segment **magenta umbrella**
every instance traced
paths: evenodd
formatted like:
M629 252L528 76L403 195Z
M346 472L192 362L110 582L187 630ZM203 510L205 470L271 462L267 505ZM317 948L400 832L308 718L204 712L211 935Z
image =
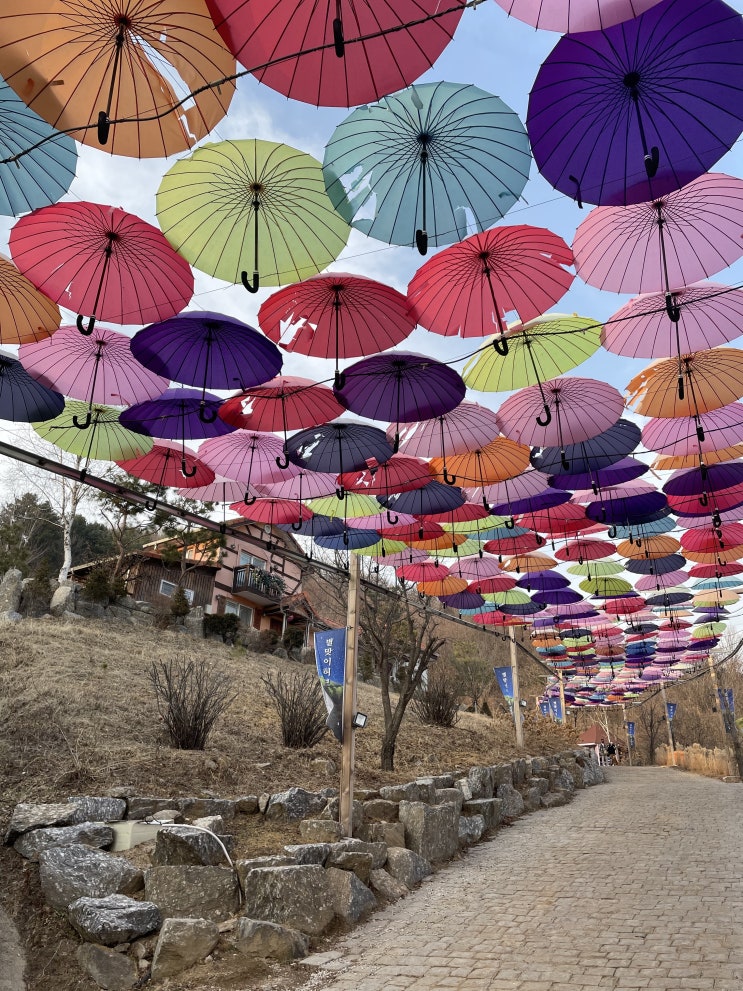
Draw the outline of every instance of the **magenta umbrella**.
M167 487L198 488L212 483L215 478L214 472L191 450L183 446L175 446L159 440L148 453L138 458L115 462L128 473L156 485L160 489ZM155 509L154 504L147 508Z
M670 301L663 292L643 294L624 305L606 322L601 333L601 344L609 351L626 357L653 358L684 354L729 343L741 335L743 324L743 291L710 282L704 282L670 291Z
M201 446L199 452L201 460L212 468L218 475L250 485L284 480L298 474L299 470L291 465L284 469L278 468L277 461L283 456L283 444L274 434L244 431L237 431L222 437L214 437L204 442Z
M170 381L143 367L133 356L130 345L131 337L97 325L91 335L81 335L76 328L67 326L59 329L50 337L35 343L20 345L19 359L31 376L43 384L60 392L69 397L95 404L126 406L159 397L168 387Z
M743 403L735 402L726 406L690 417L658 418L650 419L642 429L642 443L647 449L672 457L685 456L696 453L701 454L721 450L743 443Z
M183 310L193 296L194 282L190 266L170 245L160 230L122 209L88 202L64 202L37 210L19 219L12 229L9 243L13 260L21 272L50 299L78 312L77 326L82 334L91 334L97 318L119 324L147 324L166 319ZM86 326L82 314L91 315Z
M615 387L597 380L579 377L560 377L538 385L521 389L503 403L497 412L497 420L504 435L520 443L544 447L564 447L590 438L610 428L621 416L624 409L624 399Z
M565 269L572 264L572 252L562 238L543 228L520 225L492 229L469 237L437 253L419 269L408 286L408 296L419 324L432 332L446 336L483 337L493 333L506 334L506 315L515 310L523 324L543 314L567 292L575 276ZM507 345L497 340L498 349L506 353Z
M566 34L603 29L636 17L657 4L661 0L558 0L502 0L495 1L510 15L534 27Z
M399 448L401 453L417 457L443 457L467 453L484 447L498 436L500 432L496 416L494 412L474 402L463 401L450 412L422 422L405 425L399 431ZM396 427L392 426L387 432L394 437Z
M690 182L682 188L656 200L622 207L604 206L593 209L577 229L573 244L576 272L585 282L596 287L620 293L670 292L675 288L693 284L726 268L743 255L743 241L740 236L743 220L743 180L720 173L708 173Z

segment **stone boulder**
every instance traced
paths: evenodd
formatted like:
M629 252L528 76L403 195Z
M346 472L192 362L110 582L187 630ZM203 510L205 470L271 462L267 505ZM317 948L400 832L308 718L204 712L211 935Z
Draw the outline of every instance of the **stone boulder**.
M431 802L435 800L435 788L431 779L420 779L420 781L410 782L405 784L385 786L380 789L380 797L386 801L398 803L402 801L415 802Z
M407 886L402 882L393 877L385 870L380 869L371 871L369 886L372 892L381 900L392 903L407 895L409 890Z
M479 841L484 833L486 828L485 818L481 815L476 815L472 816L461 816L458 823L459 837L459 844L464 847L471 845Z
M39 854L39 873L42 892L48 903L55 909L65 909L74 901L82 897L100 898L112 894L134 894L141 890L143 885L143 873L126 859L79 844L49 848Z
M324 865L328 868L333 868L353 872L363 884L368 885L373 865L373 858L370 853L346 851L340 851L331 854Z
M436 804L450 803L455 805L457 809L457 813L460 814L464 800L462 792L453 786L448 788L437 788L435 794Z
M336 915L345 925L355 925L378 905L375 896L358 877L355 873L330 867L325 870L331 904Z
M495 788L504 784L515 785L514 779L513 766L511 763L504 763L495 766L493 769L493 776Z
M258 797L254 795L249 795L247 796L243 796L235 800L235 809L237 813L250 815L258 813Z
M398 803L386 799L378 798L363 803L363 809L364 821L369 822L394 822L398 820Z
M541 794L538 787L529 787L524 790L523 794L525 811L531 812L541 808Z
M132 820L141 820L156 817L158 812L165 811L175 811L176 807L176 800L172 798L161 798L145 796L130 796L127 802L127 819Z
M466 778L462 778L455 781L455 786L461 793L463 798L463 802L468 802L474 798L470 781Z
M342 831L339 823L331 820L315 819L306 819L299 822L300 837L307 843L331 843L339 841L342 837Z
M400 821L405 827L405 846L430 862L442 862L450 859L458 852L459 846L458 821L460 812L455 805L448 803L436 806L431 806L421 802L402 802L399 806Z
M512 782L515 788L520 788L526 786L530 772L526 758L518 758L511 762L512 774Z
M335 913L331 898L330 887L326 871L320 865L298 865L292 866L254 869L246 872L244 883L245 900L242 913L247 917L272 922L292 928L311 936L318 936L331 924Z
M238 922L233 946L246 957L264 959L274 959L284 963L307 956L309 943L307 936L293 929L270 922L245 918L240 918Z
M492 798L490 799L475 799L465 802L462 808L462 814L466 816L482 815L486 824L486 830L490 831L497 828L500 823L503 816L502 811L502 801L498 798Z
M104 796L100 797L90 796L70 796L68 802L76 805L76 811L73 816L72 823L76 824L94 822L116 822L124 819L127 811L127 804L124 799Z
M564 805L569 801L568 797L566 793L562 791L550 792L541 796L541 807L548 809Z
M272 795L265 812L265 819L270 820L285 820L292 821L307 818L312 814L321 812L325 807L327 803L326 799L319 794L294 787L284 792Z
M200 962L212 952L219 940L219 929L215 922L200 918L168 918L163 923L154 952L152 967L152 980L160 980L172 976Z
M342 853L359 853L371 855L372 859L372 869L378 869L384 866L387 858L387 846L384 842L376 841L364 841L358 838L347 838L331 846L331 857L336 856Z
M399 822L392 822L364 823L354 833L360 840L371 843L382 843L388 847L405 847L405 829L403 824Z
M185 825L174 825L161 828L157 833L155 845L151 858L154 866L181 866L185 865L206 866L225 866L227 862L224 849L217 838L210 833Z
M556 776L554 786L558 789L571 794L575 791L575 783L572 775L567 768L561 767Z
M392 847L388 849L388 857L386 865L387 872L394 878L404 884L410 889L414 888L426 877L433 873L433 869L430 863L413 851L403 848Z
M132 958L108 948L94 943L84 943L79 946L76 952L77 961L85 972L101 987L110 991L127 991L138 983L139 976L136 963Z
M524 800L521 794L509 783L505 783L498 785L496 792L496 797L502 802L501 813L501 818L515 819L524 813Z
M12 568L5 572L0 583L0 614L14 613L18 613L22 594L23 584L22 574L18 569Z
M339 798L334 796L328 799L326 804L318 818L339 822L340 804ZM360 801L354 800L352 804L352 830L354 835L364 822L364 804Z
M4 840L7 845L12 844L19 835L38 828L67 826L72 824L77 807L72 803L21 803L15 806Z
M184 797L176 800L175 807L179 809L183 815L192 820L208 816L220 816L224 822L231 822L236 814L236 804L234 800L196 797Z
M184 865L154 867L145 871L144 880L145 898L158 906L163 918L198 918L216 922L225 920L239 910L239 890L237 876L233 870L224 867Z
M114 831L105 822L85 822L77 825L36 829L20 835L14 844L14 848L25 858L34 861L38 860L40 853L49 848L81 844L102 849L110 847L114 839Z
M304 865L324 865L330 852L331 844L327 843L308 843L302 844L285 845L284 850L297 864Z
M68 918L73 928L87 941L110 946L131 941L160 928L161 916L157 906L150 902L136 900L123 895L110 895L104 898L82 897L71 903L68 909Z
M473 799L489 798L493 798L493 777L492 768L483 766L477 766L470 769L467 779L469 783Z

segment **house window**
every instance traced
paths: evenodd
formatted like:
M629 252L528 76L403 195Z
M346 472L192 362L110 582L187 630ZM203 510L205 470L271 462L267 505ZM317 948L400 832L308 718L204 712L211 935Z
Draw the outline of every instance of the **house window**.
M261 569L265 569L267 563L263 560L255 557L246 551L242 550L239 553L239 557L238 566L242 567L247 566L252 566Z
M253 609L231 600L226 600L224 608L225 614L232 615L238 615L240 623L247 627L252 627L253 623Z
M160 594L167 597L172 597L178 587L175 583L169 582L165 580L161 580L159 590ZM194 592L192 589L184 588L183 589L184 594L189 605L192 605L194 600Z

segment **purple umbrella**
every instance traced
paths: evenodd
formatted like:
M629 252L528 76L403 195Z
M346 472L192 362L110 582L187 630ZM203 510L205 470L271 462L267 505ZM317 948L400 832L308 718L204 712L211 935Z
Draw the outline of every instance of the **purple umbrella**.
M553 489L546 489L540 493L530 497L493 504L491 508L491 514L498 516L512 516L532 513L556 507L570 501L570 492Z
M38 382L27 372L19 361L5 352L0 352L0 419L18 422L40 422L54 418L62 412L65 404L63 396Z
M120 414L120 422L133 431L157 438L185 440L221 436L232 432L236 429L217 417L217 411L222 402L218 396L191 389L167 389L158 398L133 405Z
M301 525L297 529L297 524L277 524L277 527L286 531L292 531L296 534L315 538L329 536L336 536L342 534L344 529L344 525L342 520L315 514L310 519L302 521Z
M743 462L732 462L681 471L675 473L663 487L663 491L668 495L675 496L683 496L700 495L731 488L743 484Z
M646 473L649 469L648 465L632 457L626 457L615 463L599 470L576 474L560 474L552 476L549 483L551 487L561 490L570 490L591 489L595 491L633 480Z
M534 449L530 459L533 466L540 471L552 475L585 473L590 475L623 459L631 453L640 442L642 432L639 426L627 420L620 419L607 430L586 440L560 447L546 447ZM589 485L593 484L593 478Z
M536 590L543 591L551 591L569 587L569 580L562 575L553 571L547 570L539 572L532 572L524 576L517 582L517 586L528 591Z
M588 518L600 523L605 523L610 525L617 524L628 526L641 523L643 519L663 511L668 512L666 497L660 492L648 492L640 495L616 498L607 498L588 504L585 511Z
M561 588L563 589L543 590L534 593L534 600L544 605L556 605L561 606L567 604L577 603L583 601L583 596L578 592L569 588Z
M342 386L333 388L337 399L348 409L357 414L371 419L389 421L395 424L428 420L446 414L459 405L465 394L465 385L458 373L443 363L422 355L400 352L392 352L363 359L344 370L341 375ZM394 447L399 448L399 436L396 432Z
M421 488L378 498L378 501L385 507L398 513L422 516L446 512L455 509L464 504L465 498L461 489L434 481Z
M541 67L530 95L527 128L537 166L548 182L578 202L624 205L657 199L703 174L734 145L743 128L743 18L720 0L666 0L638 17L609 29L562 37Z
M466 591L446 596L438 596L441 603L447 606L460 610L481 610L487 605L482 596L474 592Z
M392 458L393 450L382 430L362 424L335 422L307 429L294 434L286 441L284 448L290 463L314 471L341 474L367 468L369 460L374 459L380 465ZM341 486L337 491L339 498L343 498L344 490Z

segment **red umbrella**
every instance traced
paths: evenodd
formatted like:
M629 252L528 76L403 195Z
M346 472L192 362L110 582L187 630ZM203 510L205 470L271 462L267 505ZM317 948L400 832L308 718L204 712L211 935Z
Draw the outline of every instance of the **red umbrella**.
M400 567L396 568L397 577L416 582L441 580L449 575L450 571L448 566L428 560L411 564L407 564Z
M90 334L97 318L119 324L147 324L167 319L183 310L193 296L193 275L187 262L176 253L159 230L137 217L118 208L86 202L64 202L36 210L17 221L10 234L10 250L18 269L50 299L91 318L85 327L82 315L78 316L77 325L82 334Z
M714 528L710 522L708 529L691 529L684 532L681 536L680 542L684 551L701 552L716 552L721 548L743 543L743 523L737 522L730 522Z
M717 564L713 565L705 564L695 564L689 571L689 577L696 578L712 578L733 576L743 574L743 564L734 562L723 564Z
M268 337L286 351L335 360L338 380L338 359L369 355L395 346L409 336L415 326L415 318L406 297L391 287L363 276L340 273L318 275L274 292L260 307L258 317L260 327ZM282 7L282 19L287 14Z
M272 0L206 0L215 25L229 51L264 84L293 99L322 106L348 107L367 104L407 86L431 67L451 39L465 6L465 0L412 0L397 0L381 3L376 0L325 0L309 3L298 0L278 4Z
M564 268L572 264L572 251L562 239L546 229L520 225L512 227L497 228L473 235L435 255L420 268L408 286L408 295L419 324L431 331L445 336L483 337L495 332L506 333L506 314L515 310L523 324L543 314L566 293L575 277Z
M243 501L234 503L229 506L231 510L246 518L255 522L272 525L299 523L312 517L312 511L305 506L295 500L265 498L261 498L248 504Z
M592 540L576 539L567 543L565 547L558 549L555 553L555 557L562 561L579 562L598 560L611 556L616 549L614 544L606 540Z
M220 418L230 425L242 429L267 432L296 430L327 422L341 415L345 410L337 400L330 388L308 379L295 376L278 376L263 384L247 390L225 401L219 411Z
M422 459L400 455L395 455L385 463L353 472L347 472L337 477L338 483L350 492L362 492L369 495L385 495L422 488L434 478L428 463Z
M570 503L566 503L549 509L522 514L516 518L517 525L526 527L539 533L556 536L578 533L593 528L596 524L587 518L583 507Z
M457 508L440 513L424 514L427 521L450 525L463 522L474 522L487 519L490 513L481 503L477 504L466 502Z
M494 593L506 591L516 587L517 583L515 579L505 574L501 574L486 578L480 579L470 582L468 589L478 593Z
M135 459L116 462L120 467L133 476L154 484L161 488L167 487L182 488L194 488L207 485L215 481L215 472L199 459L196 453L185 447L174 447L159 441L147 454Z
M641 597L617 597L617 598L606 600L602 606L603 611L611 615L622 615L635 613L645 609L645 600Z
M544 543L543 539L536 534L531 532L512 537L505 537L489 540L484 544L483 548L486 552L501 556L525 553L535 550Z

